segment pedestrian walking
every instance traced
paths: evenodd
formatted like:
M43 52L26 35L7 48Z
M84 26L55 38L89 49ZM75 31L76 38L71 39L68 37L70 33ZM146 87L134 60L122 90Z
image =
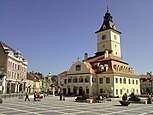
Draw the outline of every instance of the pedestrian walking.
M63 96L61 91L59 92L60 100L61 102L63 100Z
M34 101L38 101L36 99L36 90L34 93Z
M28 101L30 101L28 93L26 91L25 102L28 98Z

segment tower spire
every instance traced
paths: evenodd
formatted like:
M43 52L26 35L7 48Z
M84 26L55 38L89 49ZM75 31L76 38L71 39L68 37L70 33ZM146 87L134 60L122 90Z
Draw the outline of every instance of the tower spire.
M109 8L107 4L107 10L104 17L103 23L101 27L96 33L110 29L112 29L120 33L116 28L114 23L113 22L112 18L113 18L111 15L110 11L109 13Z

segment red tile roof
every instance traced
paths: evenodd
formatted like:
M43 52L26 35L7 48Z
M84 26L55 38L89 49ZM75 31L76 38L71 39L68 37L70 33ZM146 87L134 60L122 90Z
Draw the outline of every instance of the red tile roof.
M64 71L60 73L59 76L62 77L66 77L67 76L67 72L69 71Z

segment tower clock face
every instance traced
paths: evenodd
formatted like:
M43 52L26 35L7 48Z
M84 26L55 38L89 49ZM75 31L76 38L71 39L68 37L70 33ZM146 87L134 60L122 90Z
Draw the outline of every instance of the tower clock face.
M102 38L102 40L105 40L106 39L106 35L103 35Z

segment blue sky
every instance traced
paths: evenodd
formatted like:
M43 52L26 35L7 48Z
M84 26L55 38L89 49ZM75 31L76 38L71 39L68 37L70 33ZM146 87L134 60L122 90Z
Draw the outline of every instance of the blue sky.
M29 62L28 71L37 71L42 72L45 76L50 72L53 74L57 74L65 70L68 70L73 62L75 62L78 58L83 59L83 55L87 52L89 56L93 56L97 49L97 38L95 33L100 27L103 21L103 17L106 11L108 5L111 13L113 17L113 20L118 30L122 32L121 37L121 44L123 60L129 63L130 66L135 68L136 73L140 74L145 73L148 71L153 71L153 31L153 0L97 0L0 0L0 40L4 42L14 49L20 49L24 56Z

